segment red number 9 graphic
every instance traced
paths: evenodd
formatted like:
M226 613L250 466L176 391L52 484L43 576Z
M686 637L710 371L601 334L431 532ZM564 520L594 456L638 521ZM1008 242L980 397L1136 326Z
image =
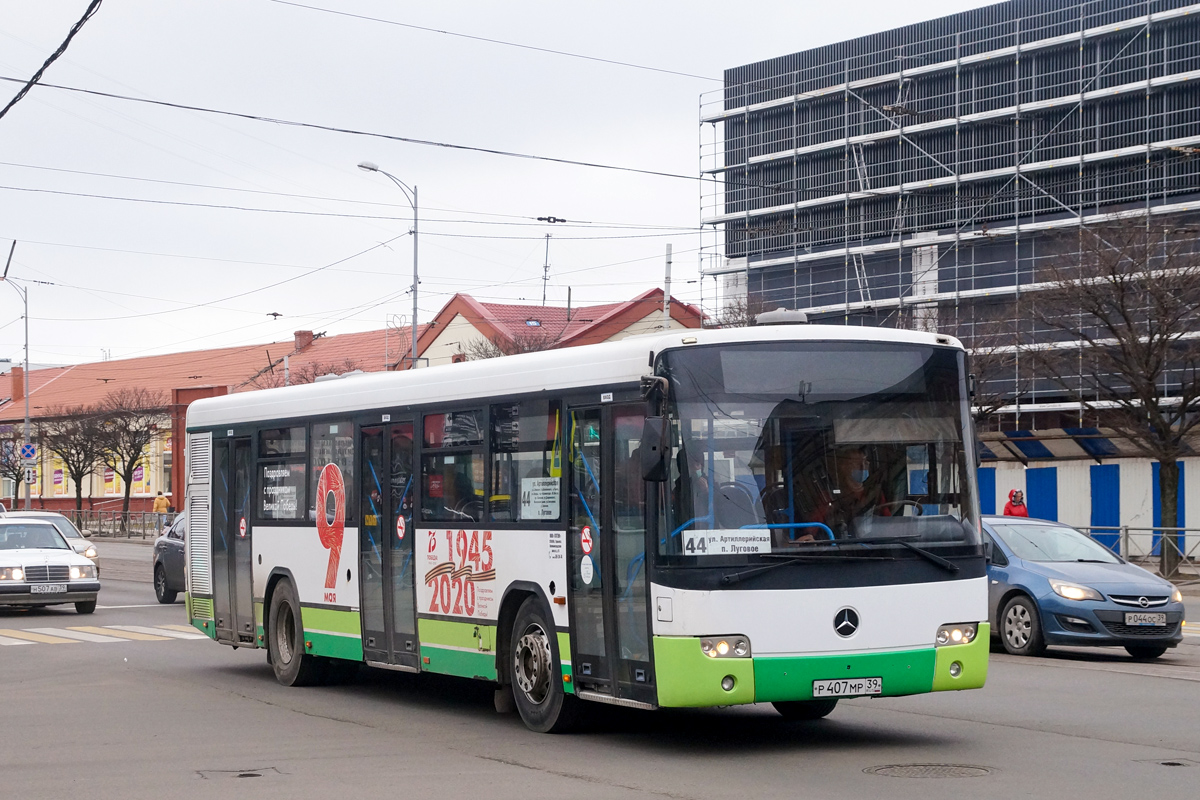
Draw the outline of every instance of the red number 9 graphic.
M326 579L325 588L332 589L336 588L337 575L344 535L346 508L344 479L337 464L330 463L323 468L318 480L315 512L317 528L322 546L330 551ZM330 515L327 509L328 495L332 494L334 507Z

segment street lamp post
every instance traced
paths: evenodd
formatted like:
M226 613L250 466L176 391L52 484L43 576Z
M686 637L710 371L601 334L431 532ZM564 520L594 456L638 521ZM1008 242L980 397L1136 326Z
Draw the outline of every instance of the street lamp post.
M16 241L14 240L9 253L3 275L0 279L10 285L21 295L24 305L24 331L25 335L24 350L23 391L25 407L23 444L30 442L29 368L29 326L28 303L28 290L20 287L7 279L8 271L15 248ZM27 510L31 509L31 485L27 481L23 484L25 488L24 507Z
M410 348L411 356L411 369L417 369L418 293L419 274L418 269L418 202L417 187L414 185L410 187L395 176L383 170L377 165L371 162L364 161L358 164L359 168L365 171L379 173L387 177L398 186L413 209L413 272L412 295L412 318Z

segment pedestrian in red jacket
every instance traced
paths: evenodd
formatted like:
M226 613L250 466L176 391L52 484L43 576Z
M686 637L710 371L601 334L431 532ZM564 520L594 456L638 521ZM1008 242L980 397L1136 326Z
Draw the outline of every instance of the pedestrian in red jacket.
M1022 491L1014 489L1009 492L1009 501L1005 506L1003 512L1004 516L1029 517L1027 506L1024 503L1024 496Z

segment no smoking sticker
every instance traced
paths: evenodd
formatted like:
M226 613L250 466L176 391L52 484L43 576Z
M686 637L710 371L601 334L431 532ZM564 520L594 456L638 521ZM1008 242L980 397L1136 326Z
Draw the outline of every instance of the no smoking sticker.
M396 532L399 540L403 540L405 536L405 520L403 516L398 516L396 522Z
M592 552L593 546L593 541L590 527L585 526L582 530L581 535L581 547L583 554L588 555Z
M245 518L241 518L239 522L239 537L245 537L247 532L247 523Z

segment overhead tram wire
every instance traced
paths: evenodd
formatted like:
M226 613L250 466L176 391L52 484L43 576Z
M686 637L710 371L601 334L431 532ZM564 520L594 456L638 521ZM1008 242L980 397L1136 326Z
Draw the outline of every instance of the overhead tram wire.
M698 176L632 167L510 151L422 139L315 123L297 121L139 97L57 84L41 82L38 87L102 97L131 102L287 126L364 137L437 148L549 163L629 173L694 182L715 181L714 177L702 175ZM775 190L775 186L759 182L737 181L725 178L722 185ZM0 75L0 81L23 82L18 78Z
M492 44L601 63L712 82L721 82L722 79L626 62L622 61L523 44L401 22L382 18L373 17L285 0L268 0L277 4L367 21Z
M0 166L122 180L183 187L266 195L296 199L398 208L406 207L396 203L316 195L310 195L246 188L161 179L19 163L0 160ZM611 228L650 229L689 229L694 226L678 226L606 222L591 220L565 220L567 226L589 226ZM534 220L529 225L536 225L538 218L529 215L505 214L465 209L429 207L429 211L523 220ZM483 221L470 220L438 220L468 224L489 224Z
M334 266L359 257L389 244L411 234L405 232L353 254L337 260L329 264L314 268L304 273L253 289L210 301L193 304L179 308L125 316L92 318L74 317L63 318L41 317L40 321L79 322L118 321L132 319L138 319L176 313L189 310L208 307L234 299L254 294L292 282L329 269Z

